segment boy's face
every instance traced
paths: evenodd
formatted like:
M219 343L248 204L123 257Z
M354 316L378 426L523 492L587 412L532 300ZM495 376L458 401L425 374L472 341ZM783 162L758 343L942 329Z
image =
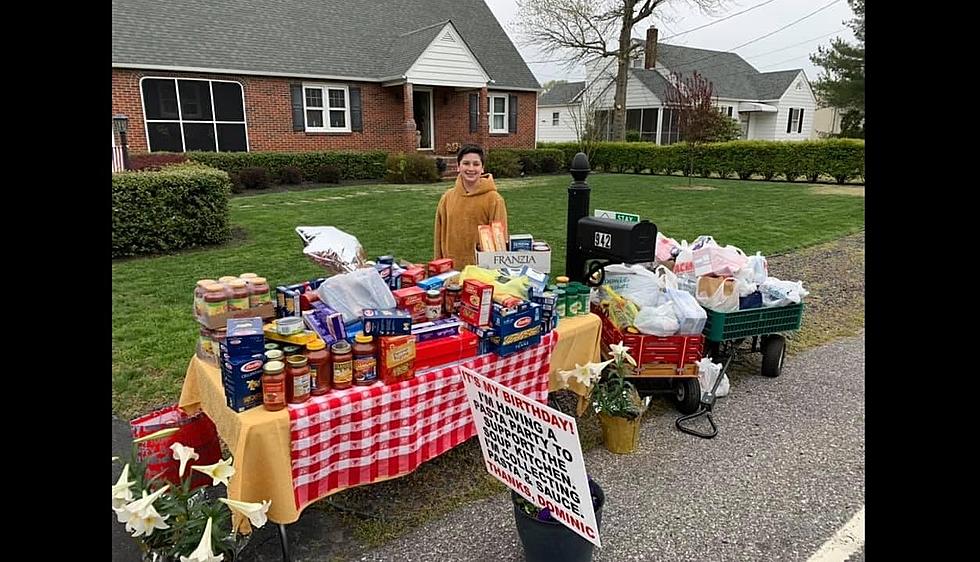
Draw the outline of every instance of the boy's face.
M470 185L475 184L483 173L483 163L479 155L474 153L468 153L463 156L459 163L459 171L464 182Z

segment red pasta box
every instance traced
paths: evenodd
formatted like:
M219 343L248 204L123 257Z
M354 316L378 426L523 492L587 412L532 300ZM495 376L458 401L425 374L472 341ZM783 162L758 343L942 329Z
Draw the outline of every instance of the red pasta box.
M472 279L468 279L464 281L462 289L461 303L474 309L480 310L484 307L488 308L492 305L493 285Z
M416 344L415 370L418 371L470 358L476 356L479 339L475 334L467 330L463 330L459 334Z
M386 384L400 381L413 377L415 372L416 338L412 335L402 335L398 336L379 337L380 378Z
M413 322L426 322L425 307L425 291L418 287L413 286L391 291L396 300L396 304L397 308L407 311L411 314Z
M491 309L488 305L477 309L463 303L458 309L457 314L465 323L472 326L481 327L489 326L491 317Z
M449 271L453 269L453 260L450 258L443 258L428 262L428 275L431 277Z
M401 282L402 288L410 287L416 285L420 281L426 277L425 270L421 267L416 266L405 269L401 276Z

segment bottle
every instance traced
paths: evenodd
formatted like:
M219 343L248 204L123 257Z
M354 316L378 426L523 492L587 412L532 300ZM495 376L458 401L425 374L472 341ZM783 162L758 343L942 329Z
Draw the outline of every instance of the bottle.
M194 311L196 316L206 316L205 294L207 293L207 286L216 283L216 281L212 279L202 279L197 282L194 291Z
M461 296L462 288L461 284L447 284L445 287L445 292L443 306L443 311L446 316L456 314L459 306Z
M578 289L578 298L580 307L579 314L582 315L586 315L590 313L590 307L591 289L586 285L580 285Z
M286 398L284 364L280 361L269 361L263 367L263 374L261 378L261 383L263 398L263 405L267 411L277 411L286 407Z
M345 340L341 340L331 345L332 382L331 386L335 389L343 389L350 388L352 384L353 372L353 358L351 345Z
M425 315L427 321L434 321L440 317L443 308L441 292L437 289L432 289L425 292Z
M306 345L306 354L310 371L311 394L317 396L325 394L330 391L331 371L330 366L331 366L329 350L327 351L325 342L321 339L316 339Z
M206 286L206 291L204 296L205 306L205 312L206 316L211 317L218 316L226 313L228 309L226 294L223 285L217 283L213 283Z
M261 277L256 277L249 279L248 285L249 295L249 301L250 307L257 307L267 303L271 303L270 288L265 278Z
M373 337L369 335L357 334L355 337L355 343L353 347L353 360L354 366L353 383L356 385L370 385L378 381L376 344Z
M292 355L287 357L287 362L288 366L286 375L287 381L286 386L287 402L294 404L302 403L310 398L310 371L307 358L303 355Z
M248 310L249 306L249 292L246 281L240 279L236 279L229 282L228 285L231 289L232 295L228 302L228 310L231 311Z
M578 316L581 312L581 306L578 297L579 288L577 284L570 284L566 289L566 316L571 317Z
M558 288L566 288L569 283L569 278L566 276L556 276L555 281Z

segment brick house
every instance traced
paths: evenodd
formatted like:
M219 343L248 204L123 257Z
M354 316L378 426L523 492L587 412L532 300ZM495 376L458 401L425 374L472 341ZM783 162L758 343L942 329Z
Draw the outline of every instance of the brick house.
M539 84L483 0L326 0L301 2L296 0L243 0L207 4L194 0L114 0L112 11L112 113L129 117L128 141L131 151L308 151L342 149L420 150L432 154L448 154L447 144L474 142L490 147L535 147L536 103Z

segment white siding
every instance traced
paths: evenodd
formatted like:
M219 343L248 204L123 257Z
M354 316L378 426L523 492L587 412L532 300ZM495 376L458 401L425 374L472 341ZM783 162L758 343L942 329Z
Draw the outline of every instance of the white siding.
M816 107L816 101L813 93L803 73L800 73L793 81L779 100L771 140L807 140L813 137L813 123ZM789 133L785 132L790 114L790 108L803 108L803 122L802 131L798 133L794 130Z
M662 105L661 100L654 94L638 79L631 74L627 82L626 105L627 109L637 108L656 107ZM609 83L609 86L602 93L602 95L598 102L597 108L612 108L614 103L615 95L615 83Z
M774 140L777 118L778 113L766 112L751 112L748 135L749 140Z
M583 127L580 117L580 105L572 106L538 106L538 114L536 142L553 142L578 141L576 118L579 128ZM553 126L553 116L555 112L559 113L559 126Z
M410 68L406 75L409 82L420 84L479 88L486 85L489 78L451 24L447 24Z

